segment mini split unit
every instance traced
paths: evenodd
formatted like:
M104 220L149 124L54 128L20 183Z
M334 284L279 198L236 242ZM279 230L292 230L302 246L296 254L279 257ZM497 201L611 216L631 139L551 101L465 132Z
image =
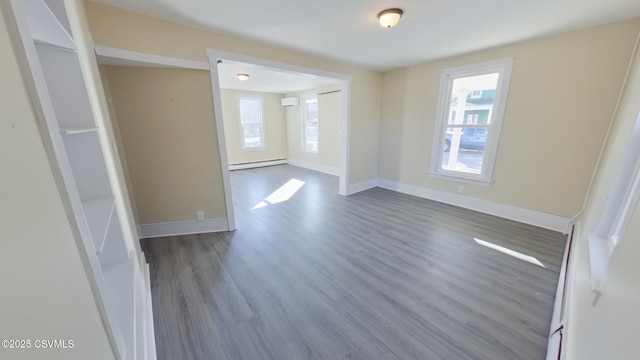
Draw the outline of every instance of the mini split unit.
M297 97L285 97L287 98L282 98L281 101L283 107L294 106L298 106L299 104L299 98Z

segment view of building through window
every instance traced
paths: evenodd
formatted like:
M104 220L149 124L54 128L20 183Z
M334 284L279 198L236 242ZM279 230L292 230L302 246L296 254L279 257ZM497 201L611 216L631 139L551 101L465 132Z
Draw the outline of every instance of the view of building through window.
M491 184L510 80L510 76L514 59L506 58L489 62L474 64L443 70L441 78L430 169L430 176L482 184Z
M453 79L451 89L448 113L448 120L444 136L443 149L441 160L441 169L476 174L482 173L485 148L490 131L491 119L499 76L499 72Z
M318 99L315 97L304 97L303 117L304 119L303 134L304 152L318 154L319 152L319 112Z

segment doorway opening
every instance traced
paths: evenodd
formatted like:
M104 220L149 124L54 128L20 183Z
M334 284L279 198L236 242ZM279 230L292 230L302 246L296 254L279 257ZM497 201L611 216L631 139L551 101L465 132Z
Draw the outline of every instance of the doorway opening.
M210 71L215 116L229 230L236 229L230 177L230 170L287 163L339 176L338 194L346 195L349 169L349 115L351 76L308 68L211 49L207 49ZM323 107L326 114L334 112L333 116L322 117ZM334 119L335 123L324 120Z

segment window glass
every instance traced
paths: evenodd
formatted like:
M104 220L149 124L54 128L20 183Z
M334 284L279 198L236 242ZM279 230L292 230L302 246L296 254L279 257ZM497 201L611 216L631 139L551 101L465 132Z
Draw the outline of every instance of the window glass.
M319 106L317 96L308 96L304 98L303 115L303 119L304 123L303 128L303 136L304 152L315 154L319 154Z
M490 182L499 138L500 126L506 100L506 94L511 67L511 59L469 66L444 71L441 78L440 105L438 110L431 171L432 175Z
M241 124L242 146L243 149L256 149L265 147L264 127L263 116L262 97L249 95L240 95L238 99L240 123Z

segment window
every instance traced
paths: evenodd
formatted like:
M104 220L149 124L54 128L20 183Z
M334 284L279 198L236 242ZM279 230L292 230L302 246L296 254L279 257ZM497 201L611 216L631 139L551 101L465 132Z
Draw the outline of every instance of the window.
M472 183L487 184L491 182L495 157L500 133L500 127L505 106L512 64L511 58L496 61L445 70L441 75L440 90L430 172L432 177L448 178Z
M314 154L319 154L319 108L317 96L313 95L314 96L307 96L303 97L303 152Z
M252 95L239 95L238 98L240 125L241 123L242 148L247 150L256 149L262 149L266 148L264 128L262 96Z

